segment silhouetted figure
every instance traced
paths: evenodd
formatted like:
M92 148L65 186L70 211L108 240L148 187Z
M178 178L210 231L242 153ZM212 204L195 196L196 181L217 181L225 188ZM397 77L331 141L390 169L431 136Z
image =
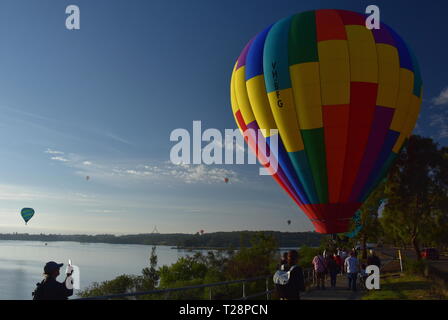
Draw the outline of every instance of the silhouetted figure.
M274 283L276 283L276 288L278 293L281 300L300 300L300 292L305 291L305 287L302 268L298 264L298 252L295 250L290 250L287 255L287 264L290 269L286 270L277 271L274 277Z
M367 259L367 265L375 265L379 267L377 268L381 268L381 261L379 257L377 256L373 250L370 250L370 255Z
M69 296L73 295L73 289L68 289L66 285L67 277L65 280L62 284L55 279L60 275L60 269L64 264L59 264L53 261L49 261L44 268L44 273L45 279L41 282L37 284L37 287L33 293L33 300L67 300ZM71 274L67 274L68 278Z

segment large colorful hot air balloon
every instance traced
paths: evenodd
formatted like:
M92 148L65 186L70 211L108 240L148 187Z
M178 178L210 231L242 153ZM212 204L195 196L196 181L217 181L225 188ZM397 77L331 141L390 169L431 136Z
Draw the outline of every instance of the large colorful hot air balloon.
M395 31L382 22L379 30L370 30L365 27L366 15L342 10L317 10L297 14L278 21L257 35L245 46L234 67L231 82L231 100L233 113L240 129L278 129L279 141L278 163L280 169L272 176L312 221L318 233L342 233L348 230L351 218L371 192L383 178L414 128L422 98L422 81L417 60L410 49ZM260 161L266 156L272 137L268 131L263 137L268 147L257 154ZM248 135L245 140L254 149L264 142Z
M35 213L34 209L30 208L23 208L21 211L21 215L26 224L27 224L28 221L33 217Z

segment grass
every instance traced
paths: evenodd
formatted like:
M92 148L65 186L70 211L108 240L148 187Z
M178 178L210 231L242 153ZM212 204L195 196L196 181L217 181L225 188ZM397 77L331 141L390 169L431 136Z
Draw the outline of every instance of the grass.
M362 299L365 300L426 300L447 299L447 297L440 294L431 281L423 276L413 275L407 275L401 276L398 274L390 274L390 276L381 279L381 286L380 290L373 290L364 295Z

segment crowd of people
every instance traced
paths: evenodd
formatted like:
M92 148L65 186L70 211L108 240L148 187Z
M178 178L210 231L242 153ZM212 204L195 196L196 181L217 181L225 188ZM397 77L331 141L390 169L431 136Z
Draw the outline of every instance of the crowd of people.
M374 251L370 250L366 263L361 263L358 257L358 252L354 247L350 252L343 248L337 248L333 253L326 250L316 255L312 260L313 274L313 282L317 290L325 290L326 279L330 279L330 286L332 289L336 288L337 276L346 276L348 283L347 290L357 291L358 280L362 284L367 279L366 267L370 265L375 265L381 268L381 261ZM279 272L287 275L288 281L284 284L277 284L277 290L281 299L290 300L300 298L299 291L304 291L305 287L302 269L298 265L298 251L292 250L283 254L279 267Z

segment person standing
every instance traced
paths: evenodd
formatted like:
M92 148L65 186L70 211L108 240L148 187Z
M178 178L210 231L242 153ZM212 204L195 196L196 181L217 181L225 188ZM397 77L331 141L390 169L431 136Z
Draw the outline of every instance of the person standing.
M350 252L350 256L345 260L344 265L345 270L347 274L348 280L348 284L349 290L357 291L355 290L357 290L356 286L358 274L360 270L359 266L359 262L356 256L355 252L351 251L353 252Z
M278 270L280 270L285 271L289 269L288 262L288 252L284 252L282 255L279 267L278 266Z
M337 275L339 272L340 271L339 266L335 260L332 256L329 256L327 262L327 268L330 278L330 282L331 288L335 288L336 286Z
M287 263L284 265L288 267L289 278L286 285L278 286L277 289L279 293L281 300L300 300L300 292L305 291L305 286L302 268L298 264L298 252L295 250L290 250L287 254Z
M345 273L344 266L345 261L348 256L347 252L344 247L340 252L340 256L342 261L342 273Z
M370 250L370 254L368 258L367 259L367 265L375 265L379 268L381 268L381 260L376 254L373 250Z
M327 271L327 269L324 257L319 253L313 258L312 262L316 279L316 288L319 289L325 290L325 275Z
M41 282L37 284L37 287L33 293L33 300L67 300L69 296L73 295L73 289L68 289L66 286L67 278L72 275L67 273L67 277L63 283L61 283L56 280L60 273L60 269L64 264L59 264L53 261L49 261L44 267L44 273L45 279Z
M344 266L344 262L340 256L340 255L335 253L333 257L334 260L338 266L338 273L342 273L343 268Z

